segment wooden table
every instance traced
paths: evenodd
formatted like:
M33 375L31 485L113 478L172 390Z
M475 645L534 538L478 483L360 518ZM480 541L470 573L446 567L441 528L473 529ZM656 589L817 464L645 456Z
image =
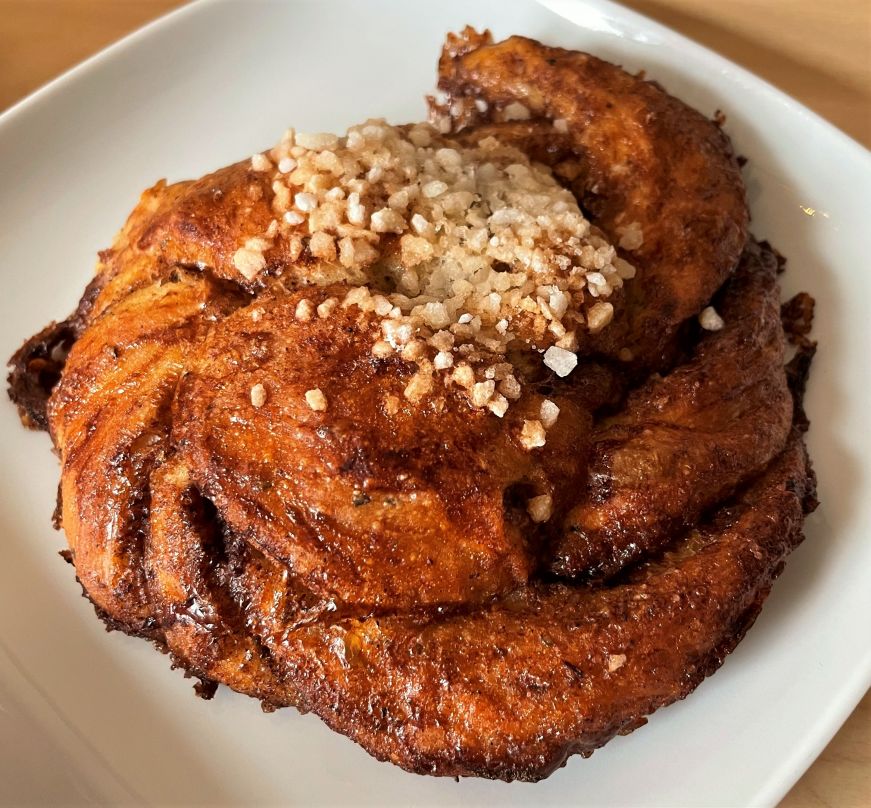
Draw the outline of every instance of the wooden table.
M714 49L788 92L867 146L871 146L871 4L865 0L732 0L716 3L689 0L628 0L626 4ZM0 111L71 66L157 16L182 4L179 0L0 0ZM871 698L868 694L824 752L783 801L780 808L868 808L871 804Z

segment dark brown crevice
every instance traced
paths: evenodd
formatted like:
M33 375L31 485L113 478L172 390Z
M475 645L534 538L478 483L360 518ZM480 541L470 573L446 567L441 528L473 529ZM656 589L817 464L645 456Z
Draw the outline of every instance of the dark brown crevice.
M88 284L74 312L63 321L51 323L24 342L9 360L10 371L7 377L7 391L10 398L17 407L23 424L29 428L48 431L47 412L47 403L52 391L59 381L70 350L84 329L96 299L103 287L106 278L98 274Z
M803 402L811 365L818 345L808 337L813 325L815 306L815 299L806 293L801 291L781 306L781 319L786 336L790 343L796 347L795 353L787 364L785 369L788 386L793 398L795 426L805 433L809 427L809 420L804 409Z
M785 368L788 386L793 398L794 412L794 423L803 433L809 429L809 420L804 408L803 402L812 361L816 352L816 343L808 341L803 345L799 346L795 354Z
M214 503L197 488L192 487L185 492L184 503L188 511L186 521L191 529L196 531L201 540L202 552L200 560L199 579L204 582L213 605L216 619L222 624L219 630L235 636L248 635L252 638L263 662L278 675L278 669L269 650L256 633L249 627L245 612L248 604L239 594L235 583L242 574L247 560L247 545L240 539L234 536L224 521Z
M18 409L22 422L29 428L48 431L47 402L52 392L59 381L67 356L79 333L74 320L65 320L58 323L51 323L24 343L13 355L9 362L11 369L7 377L8 395Z

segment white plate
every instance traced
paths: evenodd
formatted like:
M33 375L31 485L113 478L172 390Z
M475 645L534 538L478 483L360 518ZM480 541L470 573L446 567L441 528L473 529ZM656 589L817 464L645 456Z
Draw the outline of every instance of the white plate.
M866 151L804 108L741 69L657 24L602 0L552 0L546 3L451 0L430 3L326 0L319 2L203 2L182 10L118 44L0 117L0 271L5 294L0 305L0 355L7 358L26 336L70 311L89 277L97 250L107 245L141 190L163 175L175 179L198 176L274 142L286 126L335 131L374 114L398 121L421 118L443 35L468 23L491 27L498 38L516 31L550 43L583 49L647 72L669 90L709 114L722 108L738 150L751 160L746 168L756 235L769 239L790 258L784 292L807 289L817 298L819 350L809 388L810 447L819 477L820 509L807 523L807 542L794 554L753 630L721 670L687 701L656 713L648 726L534 785L415 777L374 759L314 718L288 710L263 716L256 702L221 689L211 704L194 698L190 684L146 643L104 631L57 552L64 542L48 525L59 471L45 435L24 432L11 405L0 405L0 431L5 461L0 468L0 802L408 804L759 805L774 805L831 738L871 682L871 540L870 428L871 398L867 218L871 208L871 159Z

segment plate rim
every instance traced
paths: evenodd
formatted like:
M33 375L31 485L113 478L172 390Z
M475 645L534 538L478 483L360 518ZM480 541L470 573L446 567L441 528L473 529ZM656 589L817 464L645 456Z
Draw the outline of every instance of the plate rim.
M578 28L582 26L561 10L588 7L598 7L600 11L606 11L618 22L625 21L654 30L660 35L693 52L697 57L707 59L728 69L723 75L730 80L738 79L755 85L779 103L792 109L827 130L829 134L842 141L842 145L850 149L858 159L868 162L871 168L871 150L823 116L772 83L711 48L640 12L612 0L529 0L562 17ZM244 3L246 0L188 0L180 6L164 13L111 43L41 85L0 113L0 129L11 120L62 89L65 84L86 74L89 70L129 46L151 35L164 26L170 26L184 16L198 12L202 8L223 3ZM310 0L280 0L286 3L312 2Z

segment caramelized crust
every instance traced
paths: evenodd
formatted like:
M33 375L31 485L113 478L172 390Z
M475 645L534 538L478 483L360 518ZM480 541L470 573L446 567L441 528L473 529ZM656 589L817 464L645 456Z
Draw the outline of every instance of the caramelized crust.
M62 378L50 399L48 417L64 471L61 483L61 524L67 536L80 582L95 605L132 632L149 632L153 627L152 611L145 585L142 567L143 540L147 536L150 496L148 474L166 456L170 405L189 347L207 330L210 320L223 316L238 303L238 296L206 278L178 270L166 282L137 289L91 322L71 349Z
M677 325L700 311L736 266L746 240L748 216L739 169L727 137L705 117L659 87L589 54L546 47L533 40L515 36L493 45L491 36L466 29L462 35L450 35L439 63L439 87L448 94L447 108L468 97L484 100L489 112L466 115L458 124L473 123L468 137L476 140L490 134L531 149L533 157L555 167L602 230L618 242L623 229L637 224L644 240L629 256L639 270L637 282L628 285L628 298L616 314L614 326L604 330L591 347L615 354L626 347L637 357L655 358L666 346ZM529 111L533 120L479 127L480 118L518 102ZM553 120L565 121L565 133L554 130Z
M567 416L550 435L552 451L539 457L518 446L516 424L539 409L543 396L532 392L513 407L502 421L485 410L474 410L455 388L419 407L402 396L416 366L398 357L379 359L369 351L377 321L354 306L339 308L328 317L301 322L293 315L301 299L318 305L328 298L344 298L344 288L329 288L262 298L217 325L188 362L186 376L176 396L173 436L195 484L212 501L231 530L294 571L301 584L318 595L376 610L480 601L526 582L533 562L526 545L535 539L526 518L504 519L503 500L508 487L523 483L538 494L552 491L548 478L576 478L581 455L572 448L587 439L591 418L568 398L557 397ZM319 389L329 403L325 412L311 410L304 395L310 389ZM251 389L262 384L266 400L260 408L251 406Z
M743 184L728 140L717 126L655 85L593 57L514 37L499 44L470 30L449 38L439 66L448 105L433 108L461 144L494 137L551 168L638 273L613 289L613 323L580 336L575 369L564 379L543 362L536 342L514 340L503 359L513 370L510 408L486 410L445 376L428 380L425 395L409 395L421 370L415 355L375 350L383 325L354 295L359 279L337 260L315 259L310 235L278 226L275 196L291 192L246 161L190 182L148 189L108 251L74 316L33 336L13 357L9 390L26 423L49 429L61 462L61 521L82 588L110 627L150 638L191 674L261 699L266 708L291 705L316 714L379 758L423 774L538 780L565 762L643 724L651 711L684 697L720 665L750 626L817 501L801 433L808 427L800 400L814 347L808 338L813 300L800 296L782 312L799 351L786 370L776 275L782 264L768 245L749 240ZM236 258L264 233L255 272L243 274ZM401 253L398 234L386 234L382 247L389 262ZM462 358L483 373L486 362L468 351Z
M784 335L780 320L779 292L776 282L777 265L771 252L752 241L735 276L729 280L717 302L725 322L723 329L703 335L689 360L663 378L656 376L631 393L620 413L602 420L594 430L591 462L583 495L568 515L565 531L555 545L549 568L558 575L606 577L667 544L675 533L692 525L707 509L731 495L742 482L757 474L783 449L793 421L793 404L784 372Z
M294 671L308 707L377 756L414 771L452 775L537 780L561 766L572 753L588 754L614 736L645 723L644 715L691 692L702 679L717 669L753 622L786 555L800 540L805 505L813 502L813 482L800 441L793 441L783 455L732 507L718 511L713 520L675 544L662 563L642 566L631 583L599 590L536 584L470 615L377 617L321 621L286 634L279 620L271 626L265 640L277 659Z

